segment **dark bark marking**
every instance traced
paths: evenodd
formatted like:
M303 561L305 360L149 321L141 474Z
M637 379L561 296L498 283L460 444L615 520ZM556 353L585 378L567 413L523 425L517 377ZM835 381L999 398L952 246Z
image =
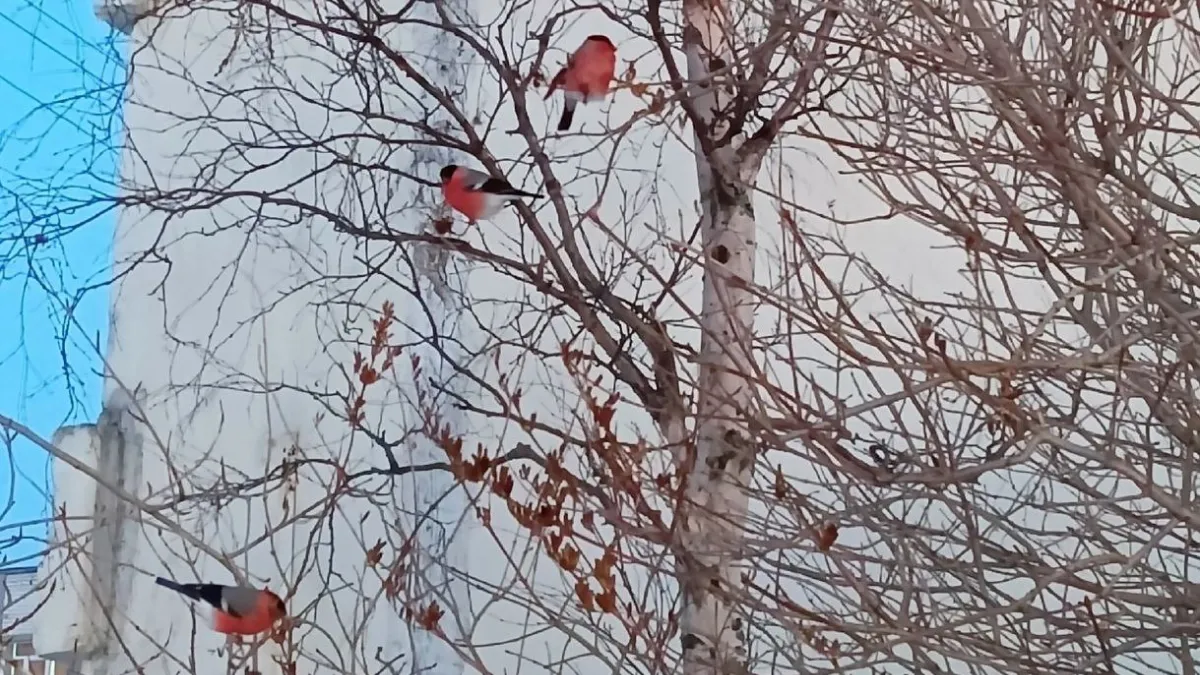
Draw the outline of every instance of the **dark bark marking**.
M749 454L745 454L740 457L738 464L738 468L739 472L744 472L748 471L752 464L753 460L753 456Z
M729 450L716 455L709 457L706 461L707 466L711 469L720 470L724 470L728 464L736 455L735 451Z

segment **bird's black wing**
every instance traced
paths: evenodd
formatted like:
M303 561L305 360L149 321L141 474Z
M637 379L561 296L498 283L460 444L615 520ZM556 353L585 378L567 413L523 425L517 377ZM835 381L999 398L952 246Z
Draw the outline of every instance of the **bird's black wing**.
M502 179L490 178L483 183L479 189L492 194L537 199L542 197L541 194L518 189Z

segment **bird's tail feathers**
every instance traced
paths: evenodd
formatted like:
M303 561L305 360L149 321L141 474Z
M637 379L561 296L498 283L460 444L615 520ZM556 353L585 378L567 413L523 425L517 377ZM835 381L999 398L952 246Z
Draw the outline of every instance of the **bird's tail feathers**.
M569 129L572 123L576 107L576 103L568 98L564 103L564 109L557 128L558 131L565 131Z
M223 585L208 583L189 583L183 584L161 577L157 577L155 582L159 585L174 591L194 601L206 603L218 608L222 606Z
M195 600L199 600L198 594L195 589L189 587L178 583L163 577L156 577L156 584L186 596Z
M507 186L504 190L493 193L506 202L521 199L536 199L544 196L538 193L527 192L511 186Z

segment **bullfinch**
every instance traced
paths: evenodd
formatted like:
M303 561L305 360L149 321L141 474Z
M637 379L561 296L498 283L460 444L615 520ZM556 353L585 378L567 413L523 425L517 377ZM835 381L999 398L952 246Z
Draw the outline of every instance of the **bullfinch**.
M207 603L213 607L212 628L222 634L248 636L260 634L269 630L280 619L286 616L286 608L281 598L271 591L242 586L230 586L207 583L189 583L181 584L158 576L156 583L195 601Z
M590 35L568 60L566 65L551 80L546 98L553 94L558 88L563 88L565 101L563 112L558 125L558 131L566 131L571 125L577 104L604 100L609 92L616 68L616 47L610 39L603 35Z
M523 198L537 199L543 195L518 190L505 180L492 177L484 173L456 165L447 165L440 172L442 193L447 203L453 208L464 215L472 222L492 219L507 203Z

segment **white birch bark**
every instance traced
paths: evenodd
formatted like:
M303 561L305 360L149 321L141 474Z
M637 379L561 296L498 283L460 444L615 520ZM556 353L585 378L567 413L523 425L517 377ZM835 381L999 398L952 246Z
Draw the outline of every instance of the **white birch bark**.
M709 73L732 62L726 9L720 0L684 0L684 40L691 104L696 113L695 154L701 209L702 243L706 259L701 319L700 379L695 452L688 483L689 505L682 542L684 552L678 564L683 595L681 626L684 672L689 675L741 671L747 655L745 622L728 598L741 586L736 558L749 505L746 490L755 454L743 418L751 398L749 337L752 332L755 312L752 295L736 279L754 280L757 227L750 193L761 161L757 156L744 161L737 152L746 139L741 133L730 135L726 112L732 101L731 89L708 81Z
M664 436L679 451L681 470L687 473L687 505L677 565L682 590L681 635L684 671L687 675L746 672L748 667L747 624L735 607L742 581L738 560L749 510L748 486L755 461L756 445L751 429L755 364L750 345L754 329L755 301L749 287L754 283L757 230L752 195L763 159L784 122L799 112L816 68L823 64L832 29L840 11L835 3L826 9L809 50L788 89L789 94L751 136L742 132L748 106L756 106L769 72L758 62L749 77L739 77L727 67L735 62L729 30L733 24L725 0L683 0L683 44L687 65L687 113L694 127L698 190L701 197L701 231L705 265L701 318L702 329L694 454L688 446L683 419L664 419ZM802 20L792 3L773 2L766 41L768 53L793 36Z

